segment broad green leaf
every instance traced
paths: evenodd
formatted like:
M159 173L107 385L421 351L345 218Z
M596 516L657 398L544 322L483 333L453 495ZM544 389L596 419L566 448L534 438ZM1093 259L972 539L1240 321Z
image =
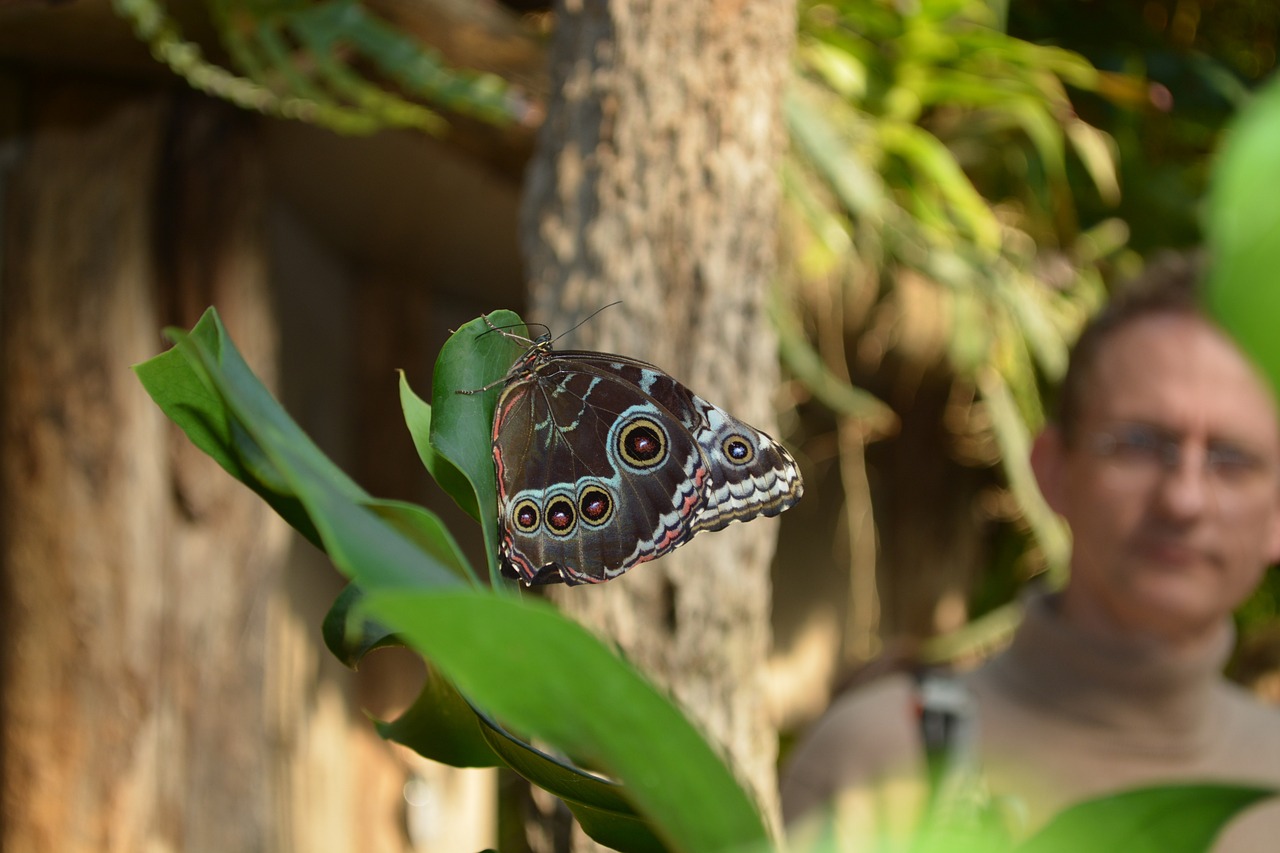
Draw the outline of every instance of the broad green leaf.
M238 424L283 487L297 498L331 560L368 594L360 611L406 641L475 704L568 755L581 756L625 784L624 795L671 850L714 851L767 840L765 829L753 803L707 743L672 704L590 633L540 601L510 598L460 584L450 568L370 507L371 499L331 475L331 464L307 441L257 381L230 342L213 314L213 338L175 333L177 348L203 382L211 411L221 409L226 423ZM587 824L615 842L632 837L636 850L652 850L653 833L628 830L635 817L604 809L592 800ZM452 420L474 430L466 417ZM411 717L402 728L422 722Z
M363 566L362 581L385 586L416 588L459 584L452 569L383 519L373 508L374 500L335 466L311 441L256 378L226 334L216 313L210 309L191 334L170 330L176 349L138 367L140 377L168 404L180 413L187 411L173 397L199 403L202 416L191 430L186 422L178 422L201 448L211 441L220 452L228 445L220 440L229 435L232 452L251 446L254 458L248 472L270 471L271 492L263 496L275 507L278 500L288 510L298 512L336 565L351 576L355 560ZM162 367L158 378L155 364L160 358ZM244 480L252 487L258 480ZM216 430L202 429L212 423Z
M411 540L423 551L429 554L460 579L475 583L475 573L450 531L436 515L420 506L407 502L379 499L370 499L361 503L391 525L397 531Z
M409 748L429 759L456 767L485 767L503 764L481 731L482 717L449 682L428 663L424 685L415 702L393 721L373 721L380 735ZM347 585L332 605L323 622L322 633L327 647L336 658L352 669L356 669L366 655L380 648L405 645L401 639L383 623L367 618L361 607L366 596L355 583ZM561 769L548 761L549 767L539 774L536 762L530 762L534 772L529 778L538 785L540 777L556 780ZM535 751L530 745L522 744L528 751Z
M466 696L505 722L584 760L626 783L626 798L653 822L658 835L674 850L722 850L765 840L766 836L759 813L713 750L671 703L587 631L538 600L456 592L388 594L369 593L369 612L395 626L410 643L429 657Z
M624 789L617 783L587 772L567 762L563 762L532 747L482 716L482 733L491 747L517 773L558 797L564 802L583 828L593 839L610 848L641 853L666 851L667 847L660 841L646 821L637 814L625 797Z
M376 621L363 618L359 610L359 604L365 596L357 584L349 583L332 603L322 623L322 637L330 653L346 666L354 670L366 654L375 649L390 646L400 646L404 644L390 628Z
M1275 790L1257 787L1207 784L1187 784L1152 787L1123 792L1078 804L1058 814L1045 827L1017 849L1017 853L1184 853L1204 853L1227 822L1247 807L1276 794Z
M475 710L448 680L429 663L423 688L413 705L393 721L380 721L375 724L380 736L410 748L429 759L457 767L491 767L503 763L495 753L482 731L482 723Z
M464 475L448 459L437 452L431 441L432 410L430 405L421 399L412 389L405 374L400 372L400 399L406 423L419 456L425 467L437 484L472 518L480 523L481 515L475 491Z
M213 459L231 475L261 496L277 513L314 544L319 545L319 537L303 506L289 490L282 477L255 442L227 409L201 364L188 358L175 348L134 366L135 373L153 400L196 446ZM208 350L213 361L221 359L225 333L215 312L210 308L190 332L190 338ZM322 476L329 478L335 488L361 499L369 497L339 469L329 463L297 427L285 434L319 456ZM288 419L277 405L272 417Z
M376 721L379 734L433 760L459 767L506 765L532 783L563 799L591 837L613 848L631 850L658 849L656 837L627 801L622 786L554 757L520 739L469 703L437 669L428 665L427 681L415 703L392 722ZM327 647L341 662L354 669L371 650L404 643L385 624L366 618L360 606L366 597L355 584L348 584L324 619L323 633Z
M447 340L436 361L433 377L429 443L436 456L444 459L466 480L474 494L473 512L481 524L489 560L489 576L494 589L506 589L509 585L498 573L496 549L497 535L497 494L491 443L492 423L503 376L525 351L520 343L492 330L482 317L465 324ZM492 325L523 334L524 328L519 316L509 311L497 311L487 316ZM441 485L454 489L456 480L448 473ZM491 385L495 386L480 393L463 394L458 391L477 391ZM458 501L463 510L469 510L470 501Z
M1280 135L1280 78L1272 81L1233 126L1213 171L1205 225L1212 263L1206 297L1211 311L1262 368L1280 394L1280 287L1275 276L1280 267L1280 204L1275 193L1280 184L1280 157L1275 156Z

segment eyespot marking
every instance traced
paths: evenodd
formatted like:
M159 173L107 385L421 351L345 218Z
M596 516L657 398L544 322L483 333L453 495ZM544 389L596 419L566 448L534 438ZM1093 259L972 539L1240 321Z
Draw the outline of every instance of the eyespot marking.
M618 431L616 448L625 464L636 469L649 469L661 465L668 455L668 441L666 432L660 424L651 418L641 416L633 418Z

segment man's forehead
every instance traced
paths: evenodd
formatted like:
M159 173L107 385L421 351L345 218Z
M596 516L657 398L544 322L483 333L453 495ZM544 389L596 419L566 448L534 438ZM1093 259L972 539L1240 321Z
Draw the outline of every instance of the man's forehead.
M1217 406L1226 408L1221 414L1225 417L1247 417L1279 431L1276 398L1269 382L1238 346L1210 320L1192 313L1167 313L1138 318L1116 329L1099 343L1089 372L1084 402L1086 409L1100 403L1104 408L1139 409L1145 406L1194 408Z

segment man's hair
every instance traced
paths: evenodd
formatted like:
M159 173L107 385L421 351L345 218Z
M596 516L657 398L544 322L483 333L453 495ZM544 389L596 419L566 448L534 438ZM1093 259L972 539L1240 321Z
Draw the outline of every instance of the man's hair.
M1067 443L1072 441L1092 382L1100 353L1107 341L1121 330L1140 320L1154 316L1173 315L1206 318L1200 303L1200 288L1204 265L1203 254L1166 252L1156 257L1139 276L1118 290L1107 305L1087 322L1071 350L1067 370L1059 390L1056 409L1056 422Z

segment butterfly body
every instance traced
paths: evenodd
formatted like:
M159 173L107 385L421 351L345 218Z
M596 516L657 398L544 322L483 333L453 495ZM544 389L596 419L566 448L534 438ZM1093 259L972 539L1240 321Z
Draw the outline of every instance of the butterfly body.
M534 341L506 375L493 422L493 453L498 483L501 572L528 585L557 582L597 583L612 579L633 566L660 557L703 531L718 530L733 521L780 513L801 498L803 481L791 456L771 438L706 402L652 364L621 356L589 351L554 351L547 335Z

